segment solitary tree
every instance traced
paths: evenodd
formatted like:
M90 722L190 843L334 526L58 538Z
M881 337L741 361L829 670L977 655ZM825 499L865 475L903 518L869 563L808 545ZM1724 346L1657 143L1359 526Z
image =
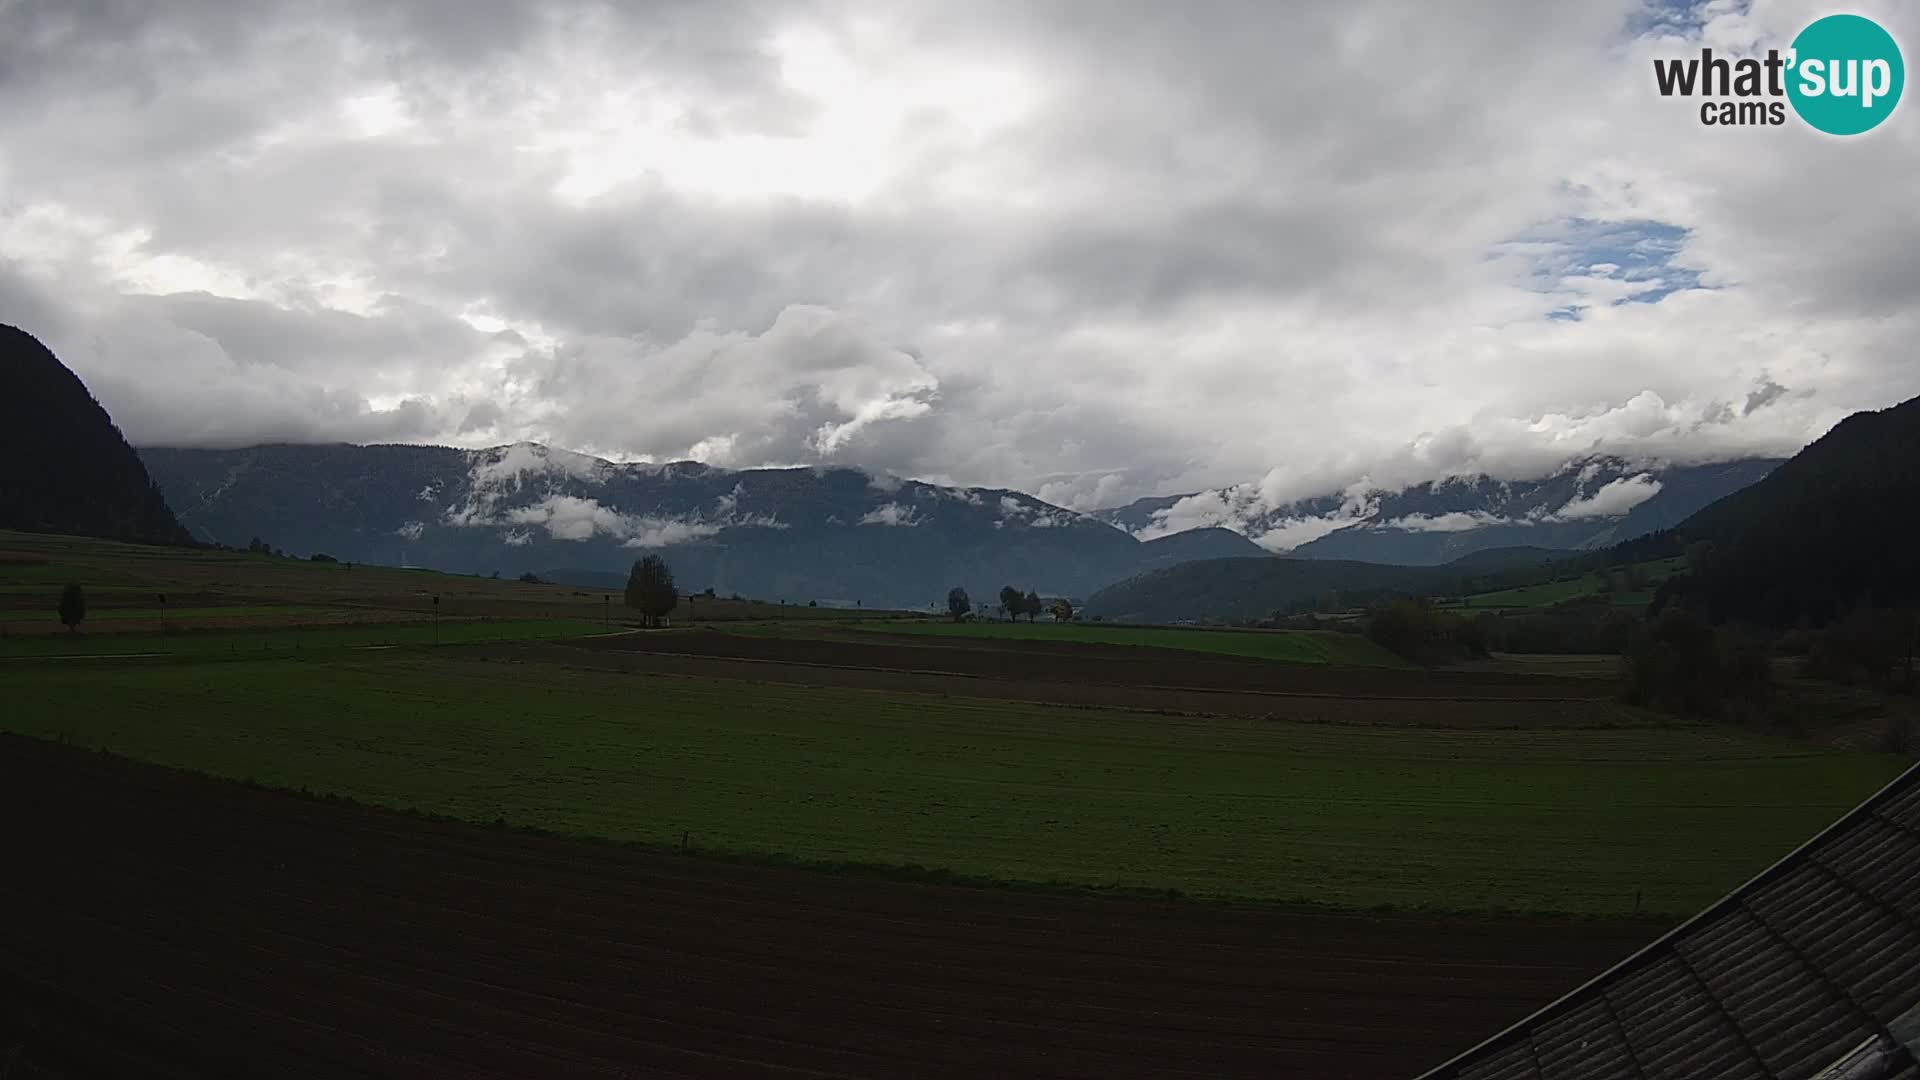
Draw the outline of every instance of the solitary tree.
M1031 624L1034 620L1035 616L1043 610L1042 601L1037 592L1030 590L1025 595L1022 607Z
M1024 607L1024 598L1022 593L1010 585L1004 585L998 595L1001 609L1010 617L1016 619Z
M1051 607L1051 614L1055 621L1061 623L1070 622L1074 616L1074 610L1069 600L1063 597L1055 600Z
M658 555L647 555L633 564L625 592L625 604L640 613L646 627L656 626L660 617L666 615L676 606L678 598L671 571L664 559Z
M955 622L961 622L971 610L970 598L964 589L956 586L950 590L947 596L947 605L949 613Z
M85 599L81 586L77 583L69 583L64 588L60 598L58 611L61 622L73 633L84 620L86 611Z

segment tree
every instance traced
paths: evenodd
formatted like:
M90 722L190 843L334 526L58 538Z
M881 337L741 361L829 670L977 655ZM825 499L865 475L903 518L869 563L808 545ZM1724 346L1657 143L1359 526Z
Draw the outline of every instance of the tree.
M1698 540L1687 545L1684 552L1688 572L1696 576L1704 575L1710 567L1714 557L1714 544L1707 540Z
M1020 591L1010 585L1003 585L998 595L1001 609L1010 617L1016 619L1024 607L1024 596Z
M70 583L65 586L61 595L58 608L60 620L73 633L84 620L86 612L85 598L81 586L77 583Z
M971 610L970 598L964 589L956 586L950 590L947 596L947 607L950 615L956 623L962 621Z
M1365 633L1370 640L1401 657L1424 666L1450 663L1487 654L1486 626L1447 612L1436 611L1424 602L1416 599L1402 599L1372 610L1368 618Z
M669 613L677 604L678 598L671 571L664 559L658 555L648 555L634 562L625 591L625 604L640 613L646 626L656 626L660 617Z
M518 580L523 583L532 584L543 584L542 579L535 573L529 571L523 573Z
M1064 623L1072 621L1074 614L1073 606L1068 599L1062 597L1055 600L1051 607L1051 615L1056 622Z
M1751 710L1756 699L1764 697L1769 687L1771 669L1764 650L1753 640L1730 627L1716 628L1688 610L1673 607L1642 627L1627 654L1625 696L1629 703L1662 711L1713 717L1727 717Z
M1022 608L1027 615L1030 623L1034 621L1034 617L1043 610L1042 601L1037 592L1029 590L1024 597Z

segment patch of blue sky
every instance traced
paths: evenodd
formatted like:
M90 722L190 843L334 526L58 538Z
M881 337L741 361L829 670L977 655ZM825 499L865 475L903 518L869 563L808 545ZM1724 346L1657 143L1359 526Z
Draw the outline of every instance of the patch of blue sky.
M1594 304L1655 303L1677 291L1701 288L1699 271L1677 263L1689 234L1685 228L1656 220L1603 221L1586 218L1573 218L1535 230L1504 246L1506 255L1520 255L1530 261L1533 286L1540 293L1564 296L1569 290L1584 294L1547 312L1548 319L1578 320L1582 311ZM1608 283L1602 288L1592 287L1601 281Z
M1688 37L1696 35L1705 23L1720 15L1745 13L1751 7L1751 0L1645 0L1628 18L1625 31L1632 37Z

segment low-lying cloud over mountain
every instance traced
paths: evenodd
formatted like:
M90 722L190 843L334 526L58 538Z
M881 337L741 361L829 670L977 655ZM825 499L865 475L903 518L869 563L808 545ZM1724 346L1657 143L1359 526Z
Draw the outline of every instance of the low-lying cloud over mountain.
M1631 462L1615 458L1590 458L1565 464L1544 477L1506 480L1482 474L1388 489L1361 480L1339 493L1286 501L1275 500L1266 484L1247 484L1177 496L1150 498L1094 514L1148 540L1199 528L1224 528L1243 534L1268 551L1313 557L1424 565L1444 563L1474 551L1504 547L1597 548L1678 524L1694 511L1765 476L1779 461L1762 458L1699 466Z

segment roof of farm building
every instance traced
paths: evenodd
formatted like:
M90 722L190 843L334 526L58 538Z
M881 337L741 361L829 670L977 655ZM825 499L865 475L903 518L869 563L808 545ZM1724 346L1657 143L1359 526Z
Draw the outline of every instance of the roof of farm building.
M1651 945L1529 1018L1420 1078L1432 1080L1920 1080L1920 769L1918 764L1793 853Z

